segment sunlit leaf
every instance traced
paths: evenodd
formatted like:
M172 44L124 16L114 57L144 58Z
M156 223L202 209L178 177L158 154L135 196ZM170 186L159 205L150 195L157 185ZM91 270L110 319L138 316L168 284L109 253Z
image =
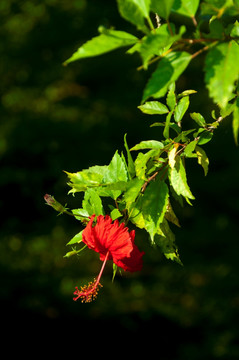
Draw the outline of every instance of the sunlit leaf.
M101 199L96 190L90 188L88 189L87 189L84 195L84 199L82 203L83 209L87 211L90 216L94 214L94 215L98 216L100 215L104 215L104 212L102 203Z
M152 149L162 149L164 148L164 144L161 142L154 140L150 140L146 141L141 141L141 142L130 149L131 151L134 150Z
M196 146L196 153L198 158L198 162L203 168L205 176L206 176L208 172L209 160L206 154L206 152L201 148L202 147Z
M227 43L222 43L216 46L209 51L206 58L205 75L205 79L210 95L213 99L215 103L219 104L220 107L225 108L227 104L235 89L235 81L238 80L239 74L239 45L235 41L231 41Z
M116 49L127 46L132 45L136 43L138 39L131 34L122 31L110 30L104 29L103 33L96 37L95 37L88 41L79 48L69 59L65 61L65 65L71 62L79 60L83 58L98 56Z
M167 208L168 200L168 188L165 182L163 182L157 177L156 180L149 183L144 193L137 202L134 206L133 211L131 218L131 221L141 228L145 228L150 235L152 243L154 241L154 237L158 229L160 224L163 220Z
M75 235L67 244L68 245L72 245L78 243L80 243L82 241L82 237L83 229L82 231Z
M176 159L176 163L174 167L169 169L169 177L170 183L177 195L181 195L183 196L187 199L195 199L195 198L191 192L187 182L186 172L181 158L179 157L181 156L177 156Z
M147 84L144 90L142 102L145 102L149 97L158 98L163 97L167 92L169 87L172 82L176 81L186 68L191 60L191 55L186 52L171 52L161 59L156 70L152 75Z
M233 113L233 120L232 124L233 132L234 139L236 144L238 145L238 141L239 127L239 98L237 98L236 102L236 106Z
M162 252L166 258L170 260L175 261L181 265L182 265L182 263L179 256L178 249L175 243L175 236L170 228L168 223L166 219L164 219L162 223L161 223L157 233L155 236L155 242L159 247Z
M199 4L200 1L198 0L175 0L172 9L173 11L185 16L192 17L196 14Z
M156 114L160 114L159 115L168 113L169 111L166 105L163 104L157 101L151 101L137 107L144 113L152 115Z
M174 118L177 123L181 121L183 117L189 106L189 96L183 96L179 101L176 107L175 106L174 114Z
M145 25L145 18L148 18L149 14L149 12L150 0L117 0L118 8L120 13L123 18L132 23L139 29L147 33L148 31L146 26Z
M206 122L204 118L200 113L197 113L193 112L195 113L190 113L191 118L195 121L198 125L203 127L206 126Z
M108 167L106 166L94 166L84 170L74 173L65 172L70 180L71 181L67 184L73 188L70 191L70 193L73 193L87 190L88 186L89 187L99 186L102 182L104 176L106 172Z

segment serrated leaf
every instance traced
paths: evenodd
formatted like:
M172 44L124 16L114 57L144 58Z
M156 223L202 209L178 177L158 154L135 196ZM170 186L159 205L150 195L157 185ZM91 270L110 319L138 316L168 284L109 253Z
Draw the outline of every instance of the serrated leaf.
M159 115L168 113L169 111L166 105L163 104L157 101L151 101L137 107L144 113L152 115L156 114L160 114Z
M132 211L130 220L137 226L141 228L145 228L150 235L152 243L154 241L154 237L158 229L160 224L163 220L167 208L168 200L168 188L165 182L163 182L157 177L156 180L149 183L144 193L136 203L132 205L133 211Z
M170 260L175 261L181 265L182 265L182 263L179 256L178 249L175 243L175 236L170 228L168 223L166 219L164 219L162 223L161 223L157 233L155 236L155 242L159 247L162 252L166 258Z
M189 106L189 96L185 96L181 98L176 107L174 111L174 118L177 123L181 121L183 117Z
M146 173L147 168L147 164L150 159L158 155L160 151L160 149L153 149L144 154L140 152L137 157L135 161L135 165L136 175L139 179L147 180L145 173Z
M208 172L209 160L206 154L206 152L201 148L202 147L196 146L196 153L198 158L198 162L203 168L205 176L206 176Z
M191 192L187 182L186 172L182 161L179 155L176 158L176 163L174 167L173 168L169 168L169 177L170 183L174 190L177 195L181 195L185 197L187 201L187 199L195 199L195 198Z
M134 24L139 29L147 33L148 31L146 26L145 25L145 18L148 18L149 14L149 10L150 0L117 0L118 8L119 11L122 17L128 21Z
M90 57L98 56L119 48L132 45L136 43L138 39L131 34L122 31L110 30L105 29L103 33L95 37L88 41L84 44L67 60L63 63L66 65L71 62Z
M82 203L83 209L87 211L89 215L90 216L94 215L93 214L97 216L102 215L104 215L104 212L102 203L101 199L96 190L90 188L88 189L87 189L84 195L84 198Z
M113 157L104 174L102 181L103 185L105 183L115 183L120 181L127 182L128 180L127 170L124 162L120 155L119 156L118 151L116 151Z
M200 1L198 0L175 0L172 9L173 11L185 16L192 17L196 14L199 4Z
M228 43L223 43L216 46L209 51L206 57L205 75L205 79L209 93L212 98L220 107L225 108L227 104L235 89L235 81L238 80L239 74L239 64L238 60L239 56L239 45L235 41L231 41Z
M71 181L67 184L73 188L68 192L74 194L75 192L79 192L87 190L88 187L92 187L99 186L102 182L103 178L108 167L106 166L94 166L84 170L74 173L65 172L70 180Z
M164 144L161 142L154 140L150 140L146 141L142 141L138 144L131 148L130 151L136 150L151 149L162 149L164 148Z
M116 151L112 159L105 172L104 176L102 180L102 185L99 189L98 187L98 192L100 196L109 196L116 200L118 196L119 196L126 187L126 184L129 179L128 177L128 173L125 162L122 158L118 153L118 151Z
M163 97L167 92L169 87L172 82L176 81L186 68L191 60L191 55L186 52L171 52L161 59L156 70L152 75L147 84L144 90L142 102L145 102L149 97L158 98Z
M126 204L126 208L129 210L131 204L135 202L137 198L141 191L141 189L145 181L136 177L129 182L128 183L128 187L124 194L123 198Z

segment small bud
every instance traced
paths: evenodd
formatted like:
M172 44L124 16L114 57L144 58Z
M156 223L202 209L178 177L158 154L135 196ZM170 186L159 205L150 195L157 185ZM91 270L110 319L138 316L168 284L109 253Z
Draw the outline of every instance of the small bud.
M61 213L62 213L66 210L65 207L58 202L56 201L54 197L48 194L45 194L44 198L47 204L54 208L57 211Z

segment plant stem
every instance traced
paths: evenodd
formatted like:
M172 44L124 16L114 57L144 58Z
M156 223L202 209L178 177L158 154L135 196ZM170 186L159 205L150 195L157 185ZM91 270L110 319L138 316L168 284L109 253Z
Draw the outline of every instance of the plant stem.
M155 34L155 29L150 17L148 15L147 20L147 21L152 32L153 31Z

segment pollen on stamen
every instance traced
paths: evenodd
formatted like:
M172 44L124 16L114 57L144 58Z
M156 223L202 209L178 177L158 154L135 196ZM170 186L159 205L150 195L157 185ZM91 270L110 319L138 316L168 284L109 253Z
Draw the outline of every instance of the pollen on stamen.
M82 303L88 303L96 299L99 291L99 288L103 286L95 279L94 280L94 281L89 283L88 285L85 285L80 288L80 291L77 286L75 289L74 295L78 295L72 300L77 301L80 297Z

